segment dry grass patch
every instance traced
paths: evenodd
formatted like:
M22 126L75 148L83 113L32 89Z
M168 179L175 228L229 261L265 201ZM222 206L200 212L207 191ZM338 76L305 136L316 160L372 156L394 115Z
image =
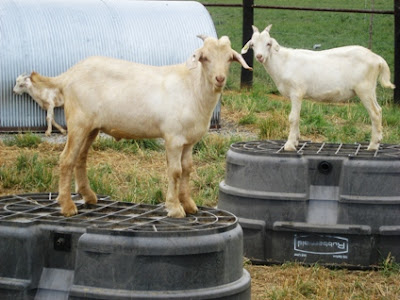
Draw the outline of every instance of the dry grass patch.
M400 277L398 273L392 273L386 276L379 271L358 271L342 269L338 270L333 270L317 265L308 267L292 263L287 264L271 266L245 265L246 269L250 272L252 279L252 299L257 300L272 299L276 300L291 299L310 299L321 300L330 299L334 300L351 299L363 299L376 300L380 299L395 300L399 300L400 290Z

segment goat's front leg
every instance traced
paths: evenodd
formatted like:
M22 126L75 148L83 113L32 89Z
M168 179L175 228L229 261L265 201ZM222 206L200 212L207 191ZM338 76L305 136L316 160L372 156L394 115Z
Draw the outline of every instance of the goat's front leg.
M56 127L63 135L66 135L67 131L60 125L54 120L54 116L52 120L52 125Z
M191 214L195 214L198 210L196 204L193 200L190 195L190 174L192 171L193 162L192 159L192 153L193 145L185 146L183 150L182 157L182 175L180 183L179 195L179 199L186 213Z
M179 187L182 174L181 160L183 147L182 145L174 145L174 143L166 140L167 169L168 177L168 187L165 206L168 212L168 217L181 218L186 216L184 208L181 205L179 199Z
M53 118L54 116L54 106L50 104L47 110L47 114L46 118L47 124L47 129L45 133L46 136L50 136L52 132L52 124L54 120Z
M287 142L285 143L284 148L285 151L296 151L296 148L298 145L299 140L300 136L299 124L301 107L301 98L297 96L292 96L290 97L291 101L291 111L289 115L290 131Z

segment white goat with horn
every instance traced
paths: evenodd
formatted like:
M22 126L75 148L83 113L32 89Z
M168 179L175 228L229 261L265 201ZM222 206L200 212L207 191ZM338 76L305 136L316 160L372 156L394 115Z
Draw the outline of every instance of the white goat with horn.
M271 37L269 33L272 25L268 25L261 33L254 25L252 37L242 49L242 54L246 53L249 48L253 48L255 57L264 67L273 80L281 94L291 100L291 111L289 116L290 128L289 137L283 148L288 151L295 151L300 135L299 122L302 99L309 98L318 101L327 101L338 102L347 100L356 95L360 98L368 112L372 122L372 134L368 150L377 150L382 137L382 115L381 108L376 99L376 83L378 78L383 87L394 89L395 87L390 81L390 70L385 60L380 56L361 46L349 46L320 51L315 51L299 49L291 49L280 46L276 40Z
M195 51L185 64L157 67L104 57L92 57L80 62L61 75L53 78L42 77L42 81L47 81L49 85L58 87L64 96L66 120L68 127L68 139L60 158L60 173L58 202L65 217L77 214L77 208L71 198L70 185L74 169L77 192L81 194L87 204L93 204L97 202L96 194L90 189L86 168L86 162L89 148L100 130L118 139L161 138L165 139L168 175L168 188L166 198L166 208L170 217L184 217L187 213L192 214L197 212L197 206L190 196L189 179L192 168L192 148L208 130L213 111L225 86L231 62L236 61L246 68L251 69L240 54L232 50L229 38L225 36L218 39L201 36L205 44Z

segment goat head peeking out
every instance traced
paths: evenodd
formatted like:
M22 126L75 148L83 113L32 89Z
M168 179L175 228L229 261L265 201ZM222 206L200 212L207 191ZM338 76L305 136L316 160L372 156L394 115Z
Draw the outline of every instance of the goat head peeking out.
M46 78L42 76L33 71L30 75L24 74L18 76L13 91L16 94L21 95L24 93L28 93L32 97L34 101L38 103L41 108L47 111L47 117L46 115L47 125L46 136L50 136L52 131L52 125L54 125L62 134L66 134L66 130L54 120L54 107L61 107L64 105L64 101L63 96L58 88L52 85L47 82L43 83L42 80Z
M66 216L76 215L78 211L70 192L72 176L75 176L76 189L87 204L97 203L96 193L90 188L86 166L88 150L100 131L104 132L118 139L138 139L163 138L165 142L167 165L168 186L165 206L170 217L184 217L187 213L192 214L197 213L197 207L190 195L189 181L193 163L192 158L192 148L208 130L212 114L225 84L231 62L236 61L246 68L251 69L237 52L233 50L228 37L215 38L200 36L204 41L204 46L195 51L186 63L159 67L140 64L107 57L90 57L78 63L62 74L56 77L48 78L47 82L58 88L64 96L65 115L68 127L68 138L64 149L60 157L59 202L62 214Z

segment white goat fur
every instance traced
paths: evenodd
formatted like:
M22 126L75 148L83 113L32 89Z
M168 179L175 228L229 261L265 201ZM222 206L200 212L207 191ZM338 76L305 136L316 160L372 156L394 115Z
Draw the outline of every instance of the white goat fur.
M54 125L62 134L66 134L66 130L59 125L54 119L54 107L62 107L64 104L64 99L62 94L58 88L47 84L43 84L40 79L41 77L36 72L32 72L31 75L21 75L17 77L15 85L13 89L14 93L19 94L28 93L39 105L43 109L47 111L47 117L46 115L47 125L46 136L50 136L52 132L52 125Z
M289 116L290 130L289 137L283 148L288 151L295 151L300 137L299 122L302 98L308 98L318 101L342 102L356 95L360 98L368 112L372 122L372 134L368 150L375 150L379 148L379 144L382 138L382 116L381 109L376 99L376 84L378 77L382 87L395 89L395 87L390 81L390 70L385 60L380 56L361 46L349 46L320 51L314 51L299 49L291 49L280 46L276 40L270 37L269 31L272 25L268 25L261 33L254 25L252 39L246 43L242 50L242 54L246 53L249 48L253 48L255 57L264 67L273 80L281 94L291 100L291 111Z
M77 214L77 209L71 198L70 187L73 170L75 171L75 180L77 190L89 205L97 202L96 195L89 186L86 169L87 151L100 130L118 139L164 138L167 160L168 188L166 198L166 208L170 217L183 217L188 213L197 213L197 206L190 196L189 177L192 170L192 148L208 130L212 114L225 84L231 62L236 61L246 68L250 69L240 54L231 49L231 44L228 37L218 39L203 37L204 43L203 47L196 50L187 62L183 64L159 67L144 65L106 57L91 57L82 61L57 77L43 77L50 83L59 87L65 98L65 111L68 128L68 139L60 158L59 202L63 215L68 216Z

